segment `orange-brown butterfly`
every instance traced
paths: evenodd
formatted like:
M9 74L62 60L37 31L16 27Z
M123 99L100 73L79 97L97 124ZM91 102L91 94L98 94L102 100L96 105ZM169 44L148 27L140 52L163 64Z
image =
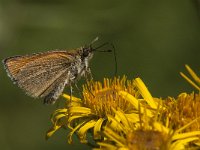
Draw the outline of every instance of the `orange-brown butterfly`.
M77 80L81 77L85 76L90 74L89 62L93 56L93 52L100 48L108 43L105 43L96 48L92 48L93 43L98 40L98 36L88 46L84 46L76 49L67 51L65 50L60 50L50 51L42 53L36 53L31 55L19 56L10 57L3 60L3 63L8 74L8 75L12 80L15 83L29 95L35 98L44 98L44 103L51 104L55 103L55 102L62 93L64 89L65 85L70 86ZM108 53L112 50L107 50Z

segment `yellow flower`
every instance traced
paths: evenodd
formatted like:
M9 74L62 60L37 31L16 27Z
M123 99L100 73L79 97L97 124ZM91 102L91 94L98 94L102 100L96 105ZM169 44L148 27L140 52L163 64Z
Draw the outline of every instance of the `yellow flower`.
M163 102L165 106L167 109L164 110L162 116L162 118L164 122L168 122L167 125L175 130L176 130L184 126L194 120L196 120L194 123L187 128L181 131L183 132L200 131L200 118L199 120L200 114L200 110L199 112L200 104L200 94L195 94L193 93L189 94L183 93L179 95L177 99L173 98L169 98Z
M151 150L155 149L166 150L180 150L193 147L189 145L190 143L191 142L199 139L198 136L200 135L200 131L196 131L183 133L178 133L180 132L184 129L191 125L194 121L190 122L190 124L184 126L178 130L174 131L172 129L168 128L161 123L160 124L157 120L153 120L156 118L151 118L146 115L142 115L144 116L139 118L141 118L139 123L133 124L127 120L125 119L119 122L114 118L110 117L110 123L111 125L114 121L121 129L122 130L117 130L111 126L105 126L105 129L103 130L104 138L101 142L97 142L100 147L95 149L105 149L114 150L118 149L123 150ZM124 119L126 117L125 114L120 114L122 115L120 116L124 115Z
M127 80L125 76L121 78L120 77L112 79L104 79L103 83L97 82L92 81L83 86L83 98L81 99L73 97L72 101L69 95L63 95L67 100L67 105L63 108L55 111L52 116L52 120L53 126L47 133L47 139L57 130L61 127L68 127L71 131L68 136L68 142L71 143L72 141L72 136L75 132L82 143L87 143L87 132L93 132L93 140L101 139L102 126L103 128L111 117L112 116L120 122L124 117L119 115L124 113L126 118L128 122L139 122L138 112L145 113L151 118L154 114L154 110L157 109L158 103L151 95L146 87L140 78L133 80ZM73 104L69 106L68 104L70 100ZM112 126L117 127L118 125L113 123Z
M181 71L180 73L183 78L184 78L193 86L198 90L200 91L200 77L198 77L198 75L187 65L185 65L186 68L189 73L193 79L195 81L193 81L183 73Z
M200 94L195 94L193 93L189 94L183 93L178 96L178 98L172 98L170 97L165 100L159 98L155 98L154 99L141 79L137 78L133 80L129 80L125 77L115 77L112 79L105 78L102 83L98 81L90 81L83 85L82 98L77 98L63 93L63 97L66 99L65 106L54 111L51 117L52 127L46 134L46 138L51 137L58 129L63 128L70 130L68 137L68 143L72 143L72 137L75 133L82 143L87 143L87 134L90 133L95 142L99 141L98 144L101 149L140 150L153 149L170 150L195 148L199 148L200 144L200 114L198 110L200 107ZM181 73L184 78L197 89L200 91L200 79L189 66L186 65L186 68L194 80L189 79L185 74Z

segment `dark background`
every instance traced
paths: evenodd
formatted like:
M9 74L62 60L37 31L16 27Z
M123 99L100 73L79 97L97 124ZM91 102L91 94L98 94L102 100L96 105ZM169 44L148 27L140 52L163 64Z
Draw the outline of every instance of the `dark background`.
M0 0L0 59L15 55L22 55L56 49L65 49L76 48L91 42L97 35L101 39L94 44L97 46L105 42L112 42L115 46L117 52L118 72L119 75L127 75L129 79L139 76L141 77L151 92L153 96L159 97L176 96L182 92L190 92L194 89L180 77L179 72L185 70L184 65L189 64L199 75L200 42L200 25L199 4L199 0L170 0L166 1L154 0L129 0L125 1L111 0L110 1L104 0L99 1L89 0L82 1L56 0ZM67 130L59 130L50 140L44 141L45 134L51 125L50 120L50 114L56 109L58 104L51 106L43 105L41 100L34 100L26 95L16 86L12 84L1 64L0 67L0 149L5 150L21 149L38 150L48 149L48 150L73 148L78 149L90 148L76 142L72 146L66 143ZM112 54L108 53L96 53L90 65L95 79L101 80L105 77L112 77L114 73L114 68L115 62Z

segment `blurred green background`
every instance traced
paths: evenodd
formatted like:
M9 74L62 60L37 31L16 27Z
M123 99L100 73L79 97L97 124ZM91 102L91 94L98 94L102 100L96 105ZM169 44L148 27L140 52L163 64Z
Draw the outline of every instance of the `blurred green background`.
M170 0L166 1L152 0L129 0L125 1L111 0L110 1L104 0L99 1L89 0L82 1L58 0L0 0L0 59L15 55L21 55L57 49L65 49L76 48L91 42L97 35L101 39L94 44L97 46L105 42L110 42L114 44L117 52L118 72L119 75L127 75L129 79L137 76L141 77L148 87L153 96L161 97L176 96L181 92L190 92L194 89L179 76L180 71L186 72L183 64L188 64L196 71L200 74L199 70L200 66L199 62L200 54L200 21L199 6L200 2L197 0ZM58 107L57 105L49 106L43 105L41 101L26 96L23 91L13 84L7 76L2 64L0 66L0 149L5 150L21 149L38 150L44 150L65 149L69 148L74 149L90 149L89 147L80 144L76 141L72 146L66 143L67 130L59 130L50 140L44 141L45 134L51 125L49 118L51 113ZM90 65L95 79L101 80L105 77L112 77L114 73L114 68L115 62L112 54L108 53L96 53Z

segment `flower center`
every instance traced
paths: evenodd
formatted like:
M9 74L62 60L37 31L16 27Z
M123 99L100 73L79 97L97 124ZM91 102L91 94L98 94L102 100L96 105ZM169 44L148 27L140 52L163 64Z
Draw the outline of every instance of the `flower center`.
M135 97L139 97L139 95L133 82L126 79L126 77L122 77L124 78L114 78L113 80L109 79L104 79L104 81L103 85L99 82L88 82L83 88L83 94L84 98L83 99L83 103L85 107L89 107L95 114L101 117L103 117L109 114L113 115L113 108L116 109L120 109L127 113L128 113L134 110L131 104L123 97L119 95L119 91L125 91L134 96Z

